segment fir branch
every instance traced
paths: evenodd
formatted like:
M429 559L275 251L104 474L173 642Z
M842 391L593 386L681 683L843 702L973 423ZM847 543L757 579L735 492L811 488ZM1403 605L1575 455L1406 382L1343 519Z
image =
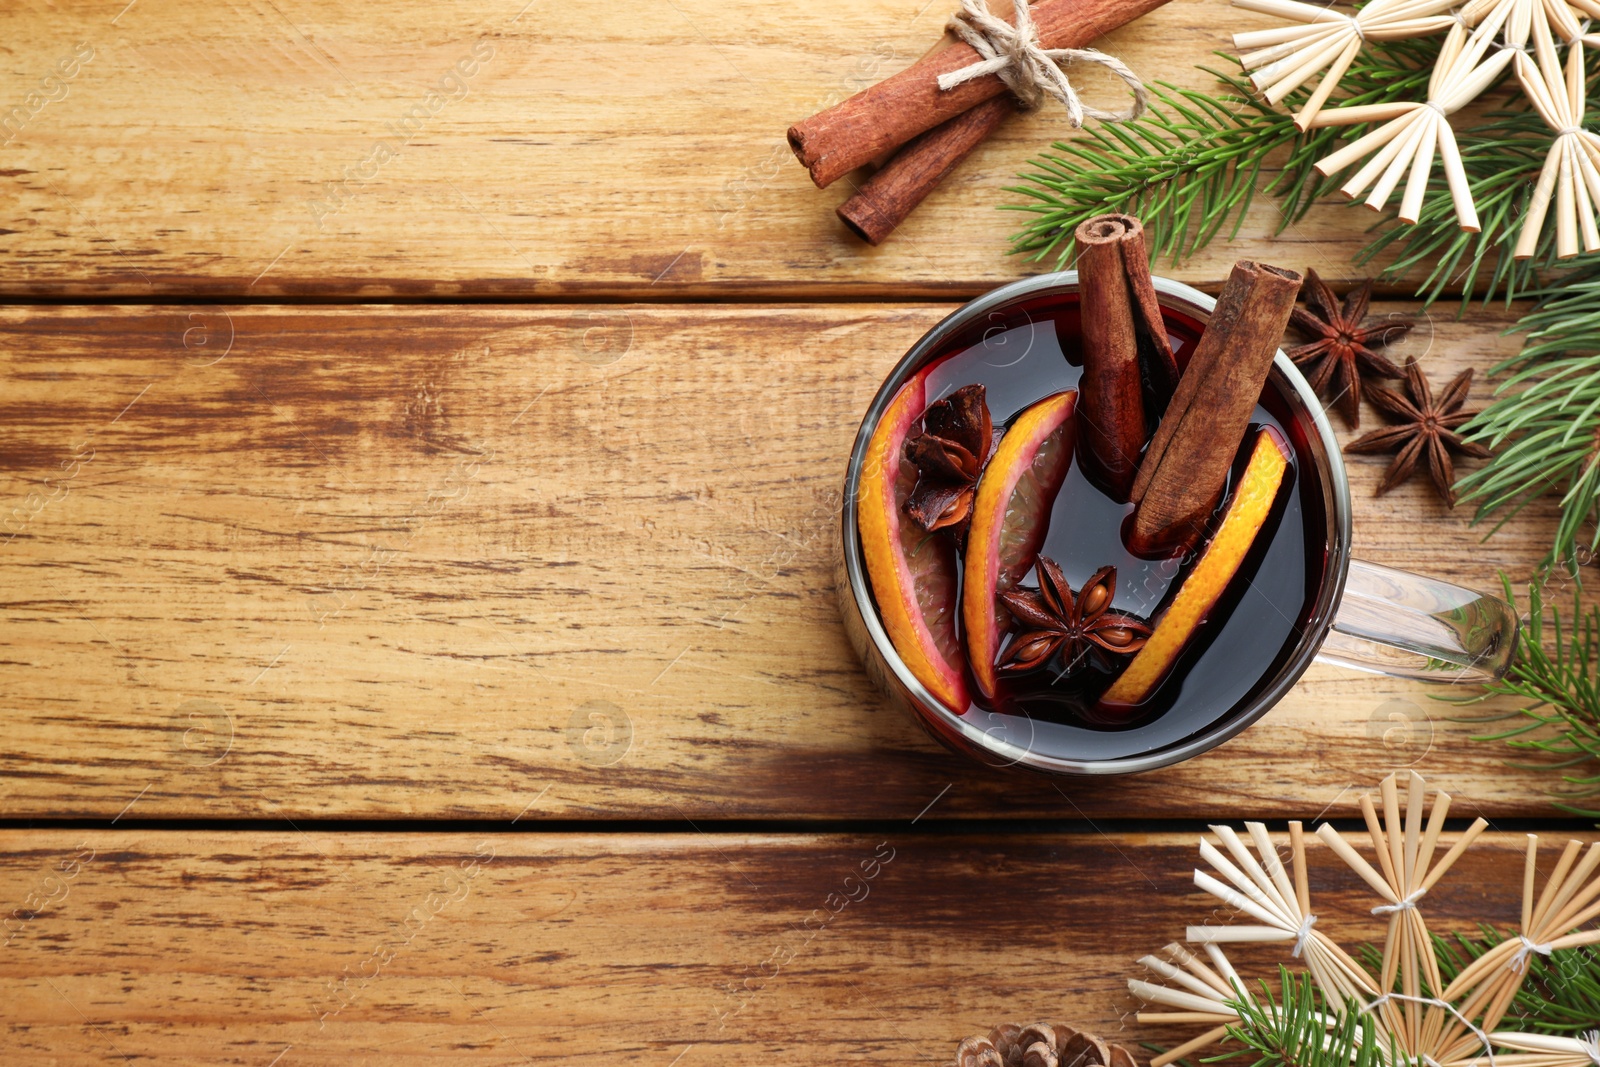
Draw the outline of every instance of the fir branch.
M1007 188L1035 202L1002 207L1039 216L1013 237L1014 252L1033 252L1034 261L1056 254L1058 268L1066 266L1074 252L1073 232L1081 222L1107 212L1139 215L1153 241L1152 256L1180 259L1204 245L1233 219L1235 232L1254 196L1262 162L1270 152L1301 139L1290 118L1252 99L1235 79L1225 79L1235 92L1215 96L1161 82L1151 91L1156 100L1142 118L1122 124L1102 124L1072 142L1055 142L1053 151L1031 161L1038 170L1019 176L1033 185Z
M1118 212L1139 215L1152 241L1152 256L1179 260L1203 247L1225 230L1234 237L1258 191L1282 201L1279 231L1299 220L1317 200L1335 191L1343 175L1319 176L1314 162L1366 131L1364 126L1298 132L1290 115L1261 101L1243 77L1202 67L1225 87L1216 94L1161 83L1152 91L1155 101L1142 119L1084 129L1075 141L1053 143L1052 151L1031 161L1038 170L1020 175L1029 185L1006 188L1033 201L1001 207L1039 216L1013 237L1013 253L1031 252L1035 261L1055 253L1058 269L1071 261L1075 226L1099 214ZM1344 78L1350 105L1401 100L1424 88L1439 42L1423 40L1378 44L1362 55ZM1280 169L1261 187L1270 156L1287 150ZM1296 107L1307 94L1302 89L1285 102Z
M1600 794L1600 635L1600 606L1585 611L1575 586L1573 611L1564 634L1561 612L1545 603L1545 591L1537 583L1529 585L1529 616L1520 635L1520 648L1505 679L1485 686L1483 694L1453 702L1466 706L1496 696L1512 697L1522 704L1512 715L1522 720L1515 726L1480 739L1505 741L1510 747L1558 756L1553 768L1570 772L1561 776L1570 788L1556 794L1555 806L1581 816L1600 818L1600 812L1573 803ZM1516 600L1509 581L1502 576L1506 598L1515 606ZM1551 636L1548 648L1545 639L1547 625Z
M1535 331L1519 356L1494 368L1490 377L1510 373L1495 389L1495 400L1460 429L1468 440L1482 443L1497 454L1484 466L1457 481L1462 503L1476 503L1475 524L1499 515L1495 530L1531 502L1552 493L1560 493L1561 516L1543 565L1575 574L1578 562L1600 550L1600 367L1599 349L1549 358L1567 327L1558 323L1545 331ZM1589 312L1600 314L1600 302ZM1600 292L1589 297L1600 301Z
M1574 1035L1593 1029L1600 1017L1600 956L1592 946L1555 950L1548 958L1534 954L1528 961L1528 976L1513 1002L1501 1029L1559 1035ZM1433 940L1442 980L1448 985L1471 963L1502 942L1515 937L1515 931L1505 932L1484 924L1475 938L1461 934L1445 937L1434 935Z
M1496 388L1495 400L1459 431L1497 452L1487 465L1457 481L1464 502L1476 503L1475 524L1498 514L1496 529L1527 504L1552 493L1560 494L1561 515L1544 565L1575 574L1581 557L1592 558L1600 546L1600 253L1567 260L1561 280L1531 293L1539 299L1533 311L1521 317L1515 328L1529 334L1519 354L1490 370L1490 377L1505 377ZM1540 255L1547 259L1554 255L1548 232ZM1516 286L1506 285L1507 296L1518 295Z
M1357 1010L1346 1010L1329 1026L1330 1009L1310 975L1292 973L1280 964L1279 989L1276 993L1264 982L1258 999L1241 998L1230 1003L1239 1013L1239 1022L1228 1026L1227 1035L1241 1046L1201 1061L1215 1063L1254 1055L1252 1067L1383 1067L1378 1037L1370 1016Z

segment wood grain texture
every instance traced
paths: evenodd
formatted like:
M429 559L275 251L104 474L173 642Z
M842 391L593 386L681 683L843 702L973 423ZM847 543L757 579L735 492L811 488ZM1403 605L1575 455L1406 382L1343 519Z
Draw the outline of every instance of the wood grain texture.
M0 764L0 816L552 818L908 818L941 796L934 816L1315 815L1375 771L1414 764L1488 814L1548 814L1545 773L1510 770L1421 685L1316 666L1274 713L1222 749L1178 768L1120 782L1072 782L1003 775L943 752L871 688L841 632L831 574L839 488L858 417L892 362L949 308L832 305L397 309L45 308L0 310L0 639L0 688L10 729ZM1530 573L1552 528L1549 508L1533 507L1486 543L1420 481L1374 500L1382 458L1351 458L1358 556L1483 588ZM1421 353L1435 379L1502 358L1516 343L1492 314L1432 319L1395 351Z
M46 0L17 0L0 11L0 296L211 295L343 297L788 294L857 296L968 295L1041 268L1005 254L1021 216L996 208L1023 198L1002 191L1037 153L1071 132L1057 108L1017 119L976 152L881 249L867 249L833 215L861 178L816 191L783 140L789 124L906 66L935 40L954 4L911 0L823 0L807 7L680 0L667 4L567 5L449 0L403 6L375 20L368 6L346 0L145 0L58 6ZM1147 77L1200 87L1232 31L1272 24L1218 0L1178 0L1097 43ZM1328 278L1349 277L1369 215L1328 205L1278 237L1279 209L1263 197L1251 210L1238 241L1220 242L1182 268L1186 281L1220 281L1236 257L1314 266ZM1074 70L1088 101L1117 108L1126 94L1111 76Z
M1124 989L1138 957L1182 936L1186 925L1228 921L1191 883L1195 838L1101 835L979 837L893 833L875 836L323 834L114 831L0 833L0 900L39 911L28 920L12 916L0 965L6 1024L0 1034L7 1064L144 1061L248 1064L628 1062L686 1067L723 1063L948 1062L958 1040L1006 1019L1061 1018L1130 1043L1163 1036L1127 1017L1137 1005ZM1522 837L1489 834L1428 897L1426 915L1438 933L1515 921L1520 906ZM1318 929L1351 946L1383 935L1372 891L1313 843L1311 875ZM1285 946L1229 949L1246 978L1274 976ZM1553 840L1542 853L1546 877L1558 853Z

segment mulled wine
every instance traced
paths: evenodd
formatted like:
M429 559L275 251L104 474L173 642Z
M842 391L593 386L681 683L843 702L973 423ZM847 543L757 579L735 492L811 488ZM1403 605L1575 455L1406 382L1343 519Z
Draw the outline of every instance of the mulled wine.
M1278 372L1263 369L1244 397L1231 365L1197 371L1192 362L1207 327L1179 311L1151 306L1146 333L1158 327L1172 358L1164 372L1142 345L1137 372L1094 370L1095 382L1085 380L1085 341L1103 347L1104 324L1086 321L1080 293L1055 293L1006 304L947 341L901 388L880 419L864 464L857 529L880 617L905 665L934 695L996 739L1021 748L1091 760L1115 759L1175 745L1249 705L1301 648L1329 567L1324 491L1308 444L1317 434ZM1238 422L1216 446L1212 423Z

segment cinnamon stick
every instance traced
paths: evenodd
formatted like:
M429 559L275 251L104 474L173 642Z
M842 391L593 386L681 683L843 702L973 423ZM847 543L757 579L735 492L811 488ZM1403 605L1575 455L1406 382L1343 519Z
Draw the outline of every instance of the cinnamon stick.
M826 187L838 178L940 124L1001 93L1006 87L996 75L972 79L946 91L938 89L937 78L980 61L977 51L963 43L927 56L898 74L792 126L788 132L789 143L817 186ZM1106 33L1162 5L1167 0L1041 0L1030 9L1042 47L1083 47Z
M1130 496L1137 505L1129 538L1130 547L1144 555L1185 547L1203 535L1205 523L1219 502L1231 466L1263 388L1295 302L1302 277L1297 272L1243 260L1234 267L1141 464Z
M960 162L1016 109L1015 97L1005 92L921 134L897 149L886 151L874 159L875 173L847 200L836 209L836 214L852 232L873 246L880 244ZM937 42L921 58L926 58L962 43L947 27ZM998 18L1011 20L1014 8L1011 0L992 0L988 9Z
M1085 423L1080 439L1087 472L1116 499L1127 500L1139 466L1149 423L1165 409L1180 380L1149 269L1146 237L1139 219L1115 213L1090 219L1078 226L1073 237L1080 251L1078 262L1083 362L1079 408Z
M886 239L922 200L973 150L1016 110L1015 98L1007 93L983 102L910 141L858 189L856 193L837 208L838 217L858 236L874 247Z

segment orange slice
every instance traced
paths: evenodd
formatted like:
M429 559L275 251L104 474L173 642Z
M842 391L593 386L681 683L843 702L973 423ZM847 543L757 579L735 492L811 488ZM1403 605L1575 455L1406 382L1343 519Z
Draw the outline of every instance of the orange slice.
M904 384L884 413L869 442L858 487L858 528L866 566L883 624L901 660L930 693L957 713L965 713L971 702L962 668L962 653L955 625L957 594L956 552L948 537L925 532L903 510L917 480L916 468L903 460L905 439L926 407L925 373Z
M1103 704L1134 705L1146 699L1164 678L1236 575L1272 508L1287 467L1289 446L1278 431L1266 426L1259 432L1249 461L1220 526L1189 575L1154 628L1149 640L1102 697Z
M1045 537L1051 508L1068 472L1072 458L1076 391L1070 390L1047 397L1026 409L1006 432L978 484L966 549L962 596L962 615L969 662L981 693L992 700L999 679L995 665L1004 621L1010 619L997 595L1011 588L1031 568Z

